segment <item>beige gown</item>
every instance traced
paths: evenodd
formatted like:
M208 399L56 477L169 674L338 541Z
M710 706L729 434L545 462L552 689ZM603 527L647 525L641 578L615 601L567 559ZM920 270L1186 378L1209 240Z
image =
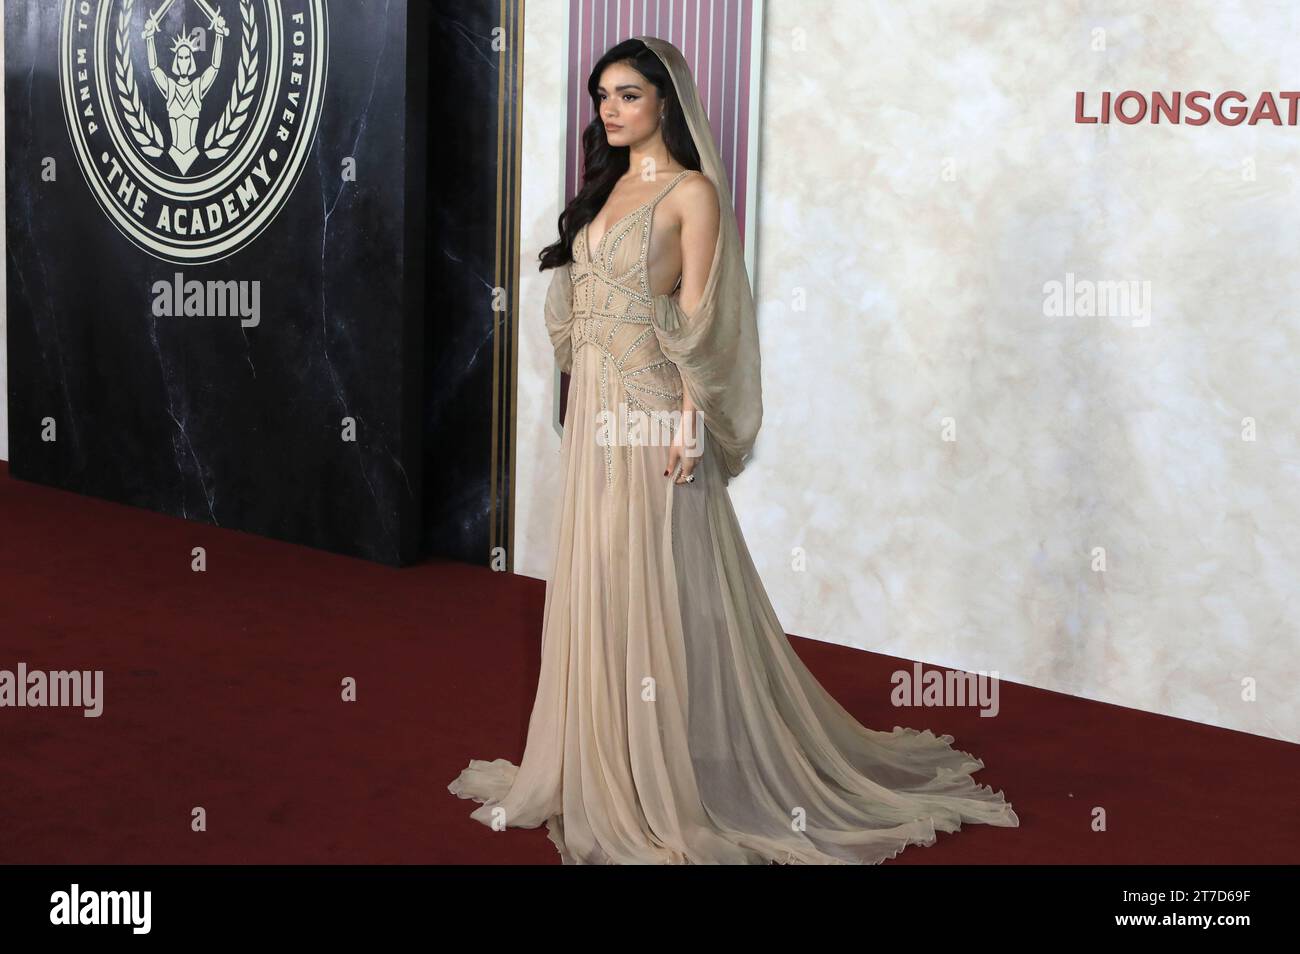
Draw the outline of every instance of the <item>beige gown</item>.
M1002 794L972 781L983 762L950 746L952 736L898 727L888 733L864 728L822 688L790 647L746 548L706 429L694 484L679 485L665 475L664 446L602 446L597 439L598 412L624 405L647 412L680 409L681 376L658 346L647 266L654 207L689 171L674 177L650 202L610 226L594 251L588 248L586 227L578 232L572 264L556 270L546 309L546 323L560 364L572 373L562 444L563 494L553 566L546 590L539 680L522 762L473 760L449 786L451 793L483 803L470 816L495 828L547 826L564 864L877 863L970 822L1015 827L1019 820Z

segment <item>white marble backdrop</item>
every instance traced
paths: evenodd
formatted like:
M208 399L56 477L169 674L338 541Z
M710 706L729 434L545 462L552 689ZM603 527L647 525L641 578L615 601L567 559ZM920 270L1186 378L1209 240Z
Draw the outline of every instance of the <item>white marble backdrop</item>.
M1184 4L776 0L765 5L757 270L766 417L753 464L730 488L747 540L787 632L967 670L999 672L1003 679L1290 741L1300 741L1297 572L1300 568L1300 450L1297 446L1300 334L1300 127L1075 125L1074 92L1300 89L1295 47L1300 9L1285 2L1198 0ZM527 5L523 289L519 392L516 569L535 578L549 575L560 441L551 424L555 378L541 314L547 275L534 272L537 251L553 239L560 198L566 3ZM1044 287L1069 280L1135 282L1151 296L1123 317L1046 316Z

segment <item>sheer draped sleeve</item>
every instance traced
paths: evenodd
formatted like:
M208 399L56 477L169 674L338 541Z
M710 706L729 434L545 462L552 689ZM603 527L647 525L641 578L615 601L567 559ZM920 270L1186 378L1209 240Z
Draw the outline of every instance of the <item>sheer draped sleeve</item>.
M749 459L762 421L761 365L752 294L742 257L726 247L727 231L721 228L717 247L701 300L692 314L685 313L676 297L662 294L653 296L653 328L665 357L674 362L720 456L727 480L741 472ZM733 219L731 241L735 243Z
M547 331L553 346L556 361L562 371L567 373L572 371L572 351L573 295L570 263L554 269L544 304L544 315Z

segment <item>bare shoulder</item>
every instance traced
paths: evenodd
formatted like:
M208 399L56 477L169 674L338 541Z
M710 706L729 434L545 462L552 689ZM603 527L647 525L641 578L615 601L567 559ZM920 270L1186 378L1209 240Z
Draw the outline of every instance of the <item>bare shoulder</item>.
M716 208L718 200L716 188L713 183L707 176L700 172L692 170L691 174L687 176L679 183L675 190L679 195L679 201L687 208L694 208L707 212L710 207Z
M680 220L707 225L716 222L719 216L718 196L716 188L711 180L701 172L692 170L672 191L668 196L672 201L673 211Z

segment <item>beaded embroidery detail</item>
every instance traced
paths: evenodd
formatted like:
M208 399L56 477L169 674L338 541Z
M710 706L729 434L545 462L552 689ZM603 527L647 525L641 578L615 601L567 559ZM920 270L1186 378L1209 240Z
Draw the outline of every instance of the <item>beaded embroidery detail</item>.
M629 406L649 416L664 413L666 405L679 408L683 389L674 364L664 356L655 343L643 348L655 335L653 324L653 296L650 289L647 260L655 206L690 170L685 170L673 178L653 199L628 213L608 228L593 251L588 240L588 225L584 225L576 239L572 272L575 319L572 332L575 374L579 364L577 357L585 344L600 352L599 389L603 420L609 422L609 374L611 365L618 376ZM621 274L610 273L621 243L635 232L640 225L638 258ZM648 325L621 348L616 343L622 330L632 323ZM604 450L607 486L615 482L611 443L606 443ZM638 349L650 363L626 367ZM630 472L633 444L626 444L625 462ZM609 325L607 334L601 335L602 325Z

